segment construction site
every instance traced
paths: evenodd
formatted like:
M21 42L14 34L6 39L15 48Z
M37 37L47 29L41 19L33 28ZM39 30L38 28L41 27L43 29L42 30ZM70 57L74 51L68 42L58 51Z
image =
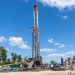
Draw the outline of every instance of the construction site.
M58 74L65 75L75 75L75 62L70 61L66 60L64 62L64 59L61 59L61 63L59 63L56 65L43 63L43 59L42 61L43 57L41 56L40 49L40 39L39 41L40 38L39 37L40 35L38 23L39 22L38 17L39 19L38 15L38 11L39 7L38 9L38 4L35 3L33 7L34 15L33 14L34 18L34 22L33 25L31 29L32 39L32 57L27 59L28 60L13 63L11 64L2 64L0 67L0 71L3 72L7 72L5 73L0 73L0 75L15 75L13 74L18 75L31 75L29 74L34 75L60 75ZM0 62L2 62L1 53L0 51Z

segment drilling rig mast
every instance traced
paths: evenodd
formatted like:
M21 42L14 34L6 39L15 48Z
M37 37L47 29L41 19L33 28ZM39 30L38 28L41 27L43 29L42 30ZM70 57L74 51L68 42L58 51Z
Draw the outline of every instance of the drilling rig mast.
M40 63L40 53L39 40L39 35L38 22L38 5L36 4L34 4L34 25L32 29L32 34L33 40L32 53L32 57L34 61L39 61Z

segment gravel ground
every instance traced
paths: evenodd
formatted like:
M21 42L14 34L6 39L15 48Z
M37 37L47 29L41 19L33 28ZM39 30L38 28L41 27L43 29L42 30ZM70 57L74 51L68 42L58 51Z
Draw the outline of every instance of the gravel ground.
M47 70L49 71L38 71L34 72L28 71L30 72L9 72L5 73L7 72L3 73L0 73L0 75L75 75L75 71L51 71Z

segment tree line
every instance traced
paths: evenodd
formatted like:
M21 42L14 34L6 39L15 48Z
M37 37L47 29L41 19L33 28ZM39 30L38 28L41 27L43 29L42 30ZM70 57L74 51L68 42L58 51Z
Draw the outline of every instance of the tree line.
M7 55L7 49L5 47L1 46L0 47L0 65L9 64L11 64L17 62L22 62L22 55L19 55L13 52L11 54L11 58L8 58Z
M13 52L11 52L11 58L8 58L7 53L7 49L5 47L1 46L0 47L0 65L9 64L11 64L17 62L27 61L27 60L26 56L23 60L22 55L19 55ZM73 58L68 57L67 59L70 63L71 62L75 63L75 56L71 57ZM54 64L52 65L57 64L59 63L53 60L49 62L51 63L49 64Z

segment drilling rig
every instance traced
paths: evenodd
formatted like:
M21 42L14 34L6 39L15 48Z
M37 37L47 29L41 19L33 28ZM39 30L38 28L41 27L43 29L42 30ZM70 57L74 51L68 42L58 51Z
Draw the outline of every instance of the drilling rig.
M34 4L34 25L32 29L32 43L33 41L32 48L32 57L33 61L37 62L36 63L36 64L40 64L40 52L39 39L39 34L38 21L38 5L36 4Z

